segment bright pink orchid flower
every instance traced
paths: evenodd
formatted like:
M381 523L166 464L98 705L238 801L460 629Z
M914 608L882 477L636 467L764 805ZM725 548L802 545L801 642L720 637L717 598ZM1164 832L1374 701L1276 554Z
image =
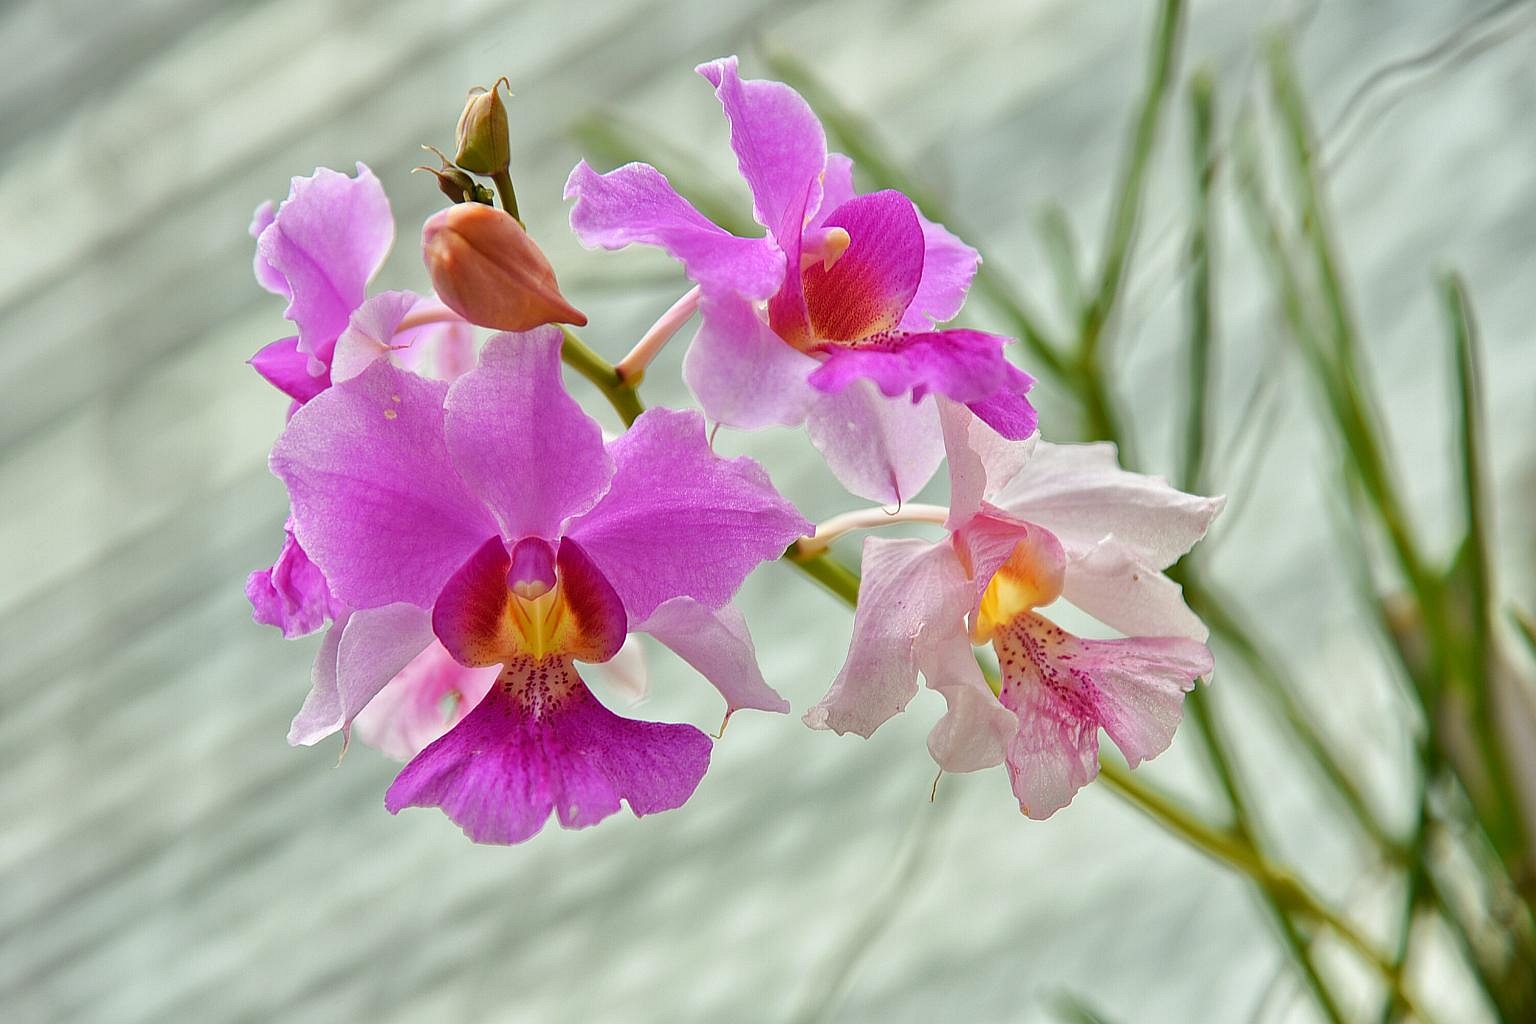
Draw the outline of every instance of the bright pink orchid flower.
M270 201L257 208L249 230L257 242L254 268L257 281L267 290L288 300L284 315L298 327L298 334L268 344L250 360L253 369L301 405L335 381L353 375L374 358L388 356L400 365L446 377L458 376L474 362L471 328L457 319L399 328L407 316L440 308L438 301L405 292L387 292L368 301L366 289L392 247L396 227L381 183L364 164L358 163L356 178L322 167L309 177L293 177L288 198L275 208Z
M251 359L251 365L267 380L292 399L294 410L334 383L350 378L381 357L405 368L451 381L474 365L472 328L456 318L429 321L440 304L407 291L391 291L366 299L367 285L383 263L394 238L394 222L382 185L361 162L355 178L321 167L310 177L294 177L288 198L275 209L269 201L256 210L250 229L257 242L254 270L258 281L270 291L290 300L285 315L299 327L299 334L268 344ZM278 560L269 568L252 572L245 588L257 622L278 627L288 639L312 633L343 611L295 538L290 523Z
M800 95L783 83L740 79L735 56L702 65L696 70L713 84L730 125L731 142L766 237L737 238L704 217L653 167L635 162L600 176L582 161L566 183L573 229L585 245L615 249L637 243L659 246L677 259L700 288L703 322L685 361L684 376L711 420L743 429L806 423L812 439L845 487L872 500L898 504L918 491L936 471L943 453L933 394L965 404L1009 438L1024 438L1034 430L1035 414L1025 395L1033 380L1007 360L1002 350L1009 339L972 330L935 330L958 313L979 261L976 251L918 213L910 199L895 190L856 195L849 158L827 152L823 127Z
M810 726L868 736L916 695L918 673L947 699L948 710L929 736L928 749L943 771L968 772L1004 763L1024 814L1043 819L1066 805L1098 773L1099 731L1103 727L1133 767L1166 749L1181 718L1183 694L1213 668L1204 626L1185 604L1179 587L1161 573L1203 536L1225 499L1185 495L1157 479L1119 469L1113 446L1007 442L965 410L947 403L942 412L953 494L945 541L869 538L864 543L862 583L848 658L829 691L805 716ZM1060 597L1127 636L1103 641L1072 636L1039 613ZM973 655L973 644L992 644L1001 668L1001 689L993 692Z
M617 811L622 798L638 816L677 807L688 799L707 767L711 741L693 726L627 720L600 705L577 673L574 662L602 663L616 656L628 632L646 632L679 653L721 691L730 712L743 707L785 711L788 705L762 679L743 620L727 603L749 571L810 528L750 459L723 460L710 451L701 415L652 408L621 437L605 445L599 427L564 390L560 378L561 331L543 328L523 335L500 334L485 344L479 367L447 386L378 361L298 409L274 449L270 464L289 489L295 533L350 614L327 638L335 654L318 662L314 688L295 721L289 740L307 744L348 726L384 687L435 642L466 668L499 667L496 680L472 710L407 764L387 793L386 807L439 806L477 842L513 843L535 835L553 810L565 827L589 826Z

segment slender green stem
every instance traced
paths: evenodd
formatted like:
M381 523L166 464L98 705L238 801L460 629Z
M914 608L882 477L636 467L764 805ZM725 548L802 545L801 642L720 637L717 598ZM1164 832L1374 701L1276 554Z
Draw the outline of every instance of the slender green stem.
M632 382L626 382L621 379L614 366L595 352L569 329L563 329L564 337L561 354L562 360L600 390L628 427L645 409Z
M1276 904L1331 930L1379 973L1394 992L1394 997L1421 1021L1430 1021L1407 990L1400 971L1394 968L1392 961L1351 924L1321 901L1306 885L1285 869L1269 861L1235 833L1214 828L1165 795L1135 779L1126 767L1109 760L1101 761L1100 776L1114 790L1163 827L1218 862L1245 875L1271 895Z
M514 187L510 173L505 169L491 176L500 197L503 209L521 224L523 223L519 210Z
M797 541L784 555L785 559L851 606L857 603L861 579L858 574L833 558L826 552L807 556L801 553L800 545Z

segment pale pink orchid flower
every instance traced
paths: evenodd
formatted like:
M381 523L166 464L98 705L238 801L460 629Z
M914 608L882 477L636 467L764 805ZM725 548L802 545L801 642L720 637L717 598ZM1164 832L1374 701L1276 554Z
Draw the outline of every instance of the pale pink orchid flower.
M1120 469L1114 445L1006 441L964 408L946 401L941 412L953 491L943 540L867 538L863 550L863 575L849 655L830 690L804 717L811 727L869 736L916 695L919 672L946 699L948 710L929 735L928 749L942 771L965 773L1004 764L1022 811L1032 818L1048 818L1097 775L1101 727L1133 767L1168 748L1181 717L1184 694L1213 667L1205 626L1184 603L1181 588L1162 572L1202 538L1225 500L1184 494L1160 479ZM1126 636L1107 640L1073 636L1040 613L1060 598ZM1002 679L991 685L976 659L973 644L995 649Z

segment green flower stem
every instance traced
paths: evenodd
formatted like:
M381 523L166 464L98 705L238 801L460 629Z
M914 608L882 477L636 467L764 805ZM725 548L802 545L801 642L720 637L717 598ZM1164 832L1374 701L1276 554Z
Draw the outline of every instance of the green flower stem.
M1396 1003L1426 1024L1432 1019L1421 1009L1406 988L1400 967L1365 938L1353 925L1322 902L1306 885L1285 869L1268 861L1236 832L1216 829L1170 798L1134 779L1128 768L1109 760L1102 760L1099 775L1116 792L1172 834L1184 840L1214 860L1250 878L1279 907L1330 930L1382 975Z
M571 330L563 328L564 339L561 352L562 360L600 390L628 428L645 409L635 386L639 381L626 382L620 378L613 364L604 359L582 341Z
M503 209L521 224L523 223L519 210L517 199L510 174L508 170L504 169L491 176L502 203Z

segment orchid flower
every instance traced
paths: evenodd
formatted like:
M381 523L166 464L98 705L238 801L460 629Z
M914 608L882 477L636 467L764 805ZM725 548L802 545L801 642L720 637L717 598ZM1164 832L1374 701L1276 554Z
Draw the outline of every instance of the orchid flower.
M830 691L804 716L809 726L868 736L916 695L918 673L947 699L948 710L930 734L928 748L942 771L969 772L1005 763L1021 810L1042 819L1066 805L1097 773L1101 727L1133 767L1166 749L1181 718L1183 694L1213 668L1203 623L1185 606L1179 586L1161 573L1202 537L1225 500L1183 494L1159 479L1121 470L1112 444L1054 445L1037 439L1008 443L967 411L947 403L942 411L952 490L944 540L866 538L862 580L850 652ZM1040 613L1060 597L1127 636L1110 640L1074 637ZM998 657L1002 683L994 690L973 657L973 644L991 644Z
M732 147L753 199L753 216L767 231L763 238L737 238L704 217L653 167L635 162L602 175L580 162L566 184L573 229L586 246L616 249L635 243L658 246L680 261L696 284L703 322L684 363L684 377L710 419L742 429L806 423L813 442L846 488L872 500L899 504L922 487L938 468L943 451L933 394L963 403L1009 438L1024 438L1034 430L1036 414L1024 396L1033 380L1006 360L1002 350L1009 339L973 330L936 330L958 313L979 261L976 251L921 215L908 198L895 190L856 195L849 158L828 152L823 127L800 95L783 83L741 79L731 56L697 68L713 86L729 122Z
M422 368L435 357L445 377L457 376L473 360L470 328L459 319L431 316L440 306L435 299L406 292L386 293L366 302L368 286L391 249L396 229L382 184L365 165L358 163L356 178L322 167L309 177L294 177L288 198L279 206L265 202L256 210L249 230L257 242L254 268L257 281L267 290L288 300L284 316L295 324L299 334L270 343L253 357L250 364L267 380L301 406L339 378L354 374L374 358L386 355L409 368Z
M450 380L473 366L472 329L456 316L443 316L436 300L396 290L366 298L367 285L382 263L394 239L394 222L382 186L367 167L359 163L355 179L323 167L310 177L294 177L288 198L275 209L269 201L257 209L250 229L257 242L254 268L258 283L290 301L285 315L299 327L299 334L270 343L253 357L250 364L267 380L293 400L294 410L334 383L349 378L377 359L386 358L400 366ZM271 567L250 573L246 588L256 622L278 627L288 639L312 633L339 615L340 606L294 536L290 522L279 557Z
M616 715L596 700L574 665L613 659L630 632L649 633L699 670L725 697L728 713L744 707L785 712L789 706L763 681L744 621L727 602L753 566L777 556L810 526L774 489L756 462L713 455L699 414L650 409L623 436L605 445L599 427L564 390L560 377L561 331L544 328L488 340L478 367L450 385L405 372L382 360L325 391L294 414L271 456L272 469L289 488L295 533L350 614L328 634L311 694L295 720L290 741L306 744L343 729L406 667L435 642L466 668L499 667L495 680L472 710L407 764L386 794L387 809L438 805L476 842L514 843L535 835L553 811L565 827L589 826L617 811L623 799L637 816L674 808L689 799L707 767L711 740L691 725L633 721Z

